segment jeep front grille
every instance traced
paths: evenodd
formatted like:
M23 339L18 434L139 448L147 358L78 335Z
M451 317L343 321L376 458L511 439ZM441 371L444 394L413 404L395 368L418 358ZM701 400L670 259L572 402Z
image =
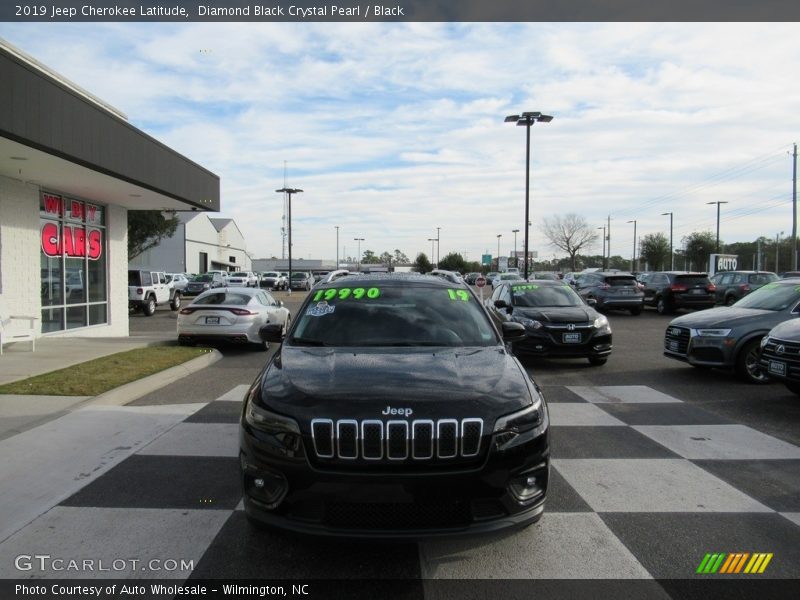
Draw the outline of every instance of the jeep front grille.
M345 419L334 421L330 419L314 419L311 423L311 428L314 451L318 458L327 459L335 458L349 460L362 459L368 461L386 460L391 461L439 459L448 459L460 457L474 457L479 454L483 429L483 420L479 418L466 418L459 421L455 419L423 420L364 420L360 421Z

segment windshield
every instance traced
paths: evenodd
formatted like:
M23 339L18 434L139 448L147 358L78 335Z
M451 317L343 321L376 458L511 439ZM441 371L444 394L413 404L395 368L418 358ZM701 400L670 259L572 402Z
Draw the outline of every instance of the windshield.
M514 280L523 280L521 279L523 278L516 274L510 273L509 275L508 273L500 276L501 281Z
M294 279L303 279L307 277L308 276L304 273L300 272L301 273L295 272L294 274L293 272L291 278Z
M206 274L202 274L195 277L192 281L197 282L209 282L213 281L213 275Z
M383 285L371 287L340 287L317 290L306 305L288 342L292 345L347 346L491 346L497 344L497 336L481 306L472 293L464 289L422 285L408 286L404 281L403 285Z
M749 294L734 304L738 308L743 308L758 309L776 311L781 311L794 306L800 299L800 285L783 285L776 283L770 283Z
M563 285L555 286L551 285L545 286L534 284L512 285L512 302L514 306L523 307L571 307L580 306L584 304L579 295L568 285Z
M268 277L272 278L279 277L279 273L275 272L266 272L262 274L262 277Z

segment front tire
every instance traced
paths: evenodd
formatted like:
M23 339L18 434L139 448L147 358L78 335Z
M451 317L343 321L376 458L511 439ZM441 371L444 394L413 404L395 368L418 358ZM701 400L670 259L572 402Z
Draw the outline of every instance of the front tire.
M601 366L607 363L607 357L589 357L588 359L589 363L593 366Z
M180 309L181 305L181 295L178 291L174 295L172 300L170 304L170 307L172 311L176 311Z
M642 307L636 307L630 309L630 314L634 316L637 316L641 314L642 312Z
M758 384L769 383L769 379L759 365L759 354L760 338L748 341L740 351L737 357L736 364L736 372L741 378L749 383Z
M725 300L725 306L732 306L738 300L733 296L728 296Z

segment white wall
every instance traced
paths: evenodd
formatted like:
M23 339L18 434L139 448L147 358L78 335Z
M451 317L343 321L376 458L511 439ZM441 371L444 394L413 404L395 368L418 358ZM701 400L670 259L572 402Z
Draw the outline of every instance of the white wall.
M39 187L0 176L0 313L40 317L41 313L39 215ZM41 321L36 321L36 330L41 332Z
M0 312L41 317L40 242L39 187L0 176ZM49 333L47 337L127 337L129 332L128 323L127 290L127 209L116 206L107 206L106 219L107 252L109 272L109 324ZM41 333L41 320L35 322L37 331ZM101 199L87 199L103 204Z

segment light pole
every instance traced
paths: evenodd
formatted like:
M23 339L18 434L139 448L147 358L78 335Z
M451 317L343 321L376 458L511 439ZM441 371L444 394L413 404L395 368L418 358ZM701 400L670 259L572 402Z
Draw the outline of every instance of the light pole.
M775 267L775 272L779 274L779 251L780 237L785 232L781 231L780 233L776 234L776 244Z
M635 265L636 259L636 243L637 241L636 236L637 220L631 220L626 223L634 223L633 247L633 251L631 263L631 271L633 272L638 270Z
M431 241L431 259L432 263L434 259L434 242L438 241L437 240L437 238L428 238L428 241Z
M606 227L605 225L601 227L596 228L599 230L603 229L603 248L602 263L601 263L603 268L605 268L605 263L606 245L605 247L606 241Z
M336 229L336 267L338 270L339 266L339 226L337 225L333 225Z
M284 187L275 191L278 193L283 193L288 194L288 220L287 224L288 236L288 253L289 281L288 286L291 291L292 261L292 239L291 216L291 202L292 194L304 192L302 189Z
M530 127L537 121L546 123L552 121L553 117L548 115L544 115L540 112L524 112L520 115L510 115L505 118L504 122L515 122L517 126L526 126L526 175L525 198L525 217L526 227L524 240L524 253L525 257L524 274L524 279L528 278L529 227L530 225L529 209L530 183Z
M440 227L437 227L436 250L436 266L437 270L439 268L440 254Z
M514 233L514 247L515 267L519 268L518 267L517 244L517 234L520 230L519 229L515 229L511 231Z
M661 214L661 216L665 216L669 215L670 219L670 270L674 272L674 262L673 239L673 212L666 212Z
M500 271L500 239L502 236L502 234L498 234L497 237L497 244L498 242L497 249L497 269L499 273Z
M361 259L360 246L360 242L366 240L363 238L353 238L355 239L353 240L358 242L357 247L357 262L358 270L360 273L360 263Z
M715 204L717 205L717 215L716 232L716 236L715 253L719 255L719 238L720 216L720 205L722 204L729 203L726 201L712 201L707 203L708 205Z

